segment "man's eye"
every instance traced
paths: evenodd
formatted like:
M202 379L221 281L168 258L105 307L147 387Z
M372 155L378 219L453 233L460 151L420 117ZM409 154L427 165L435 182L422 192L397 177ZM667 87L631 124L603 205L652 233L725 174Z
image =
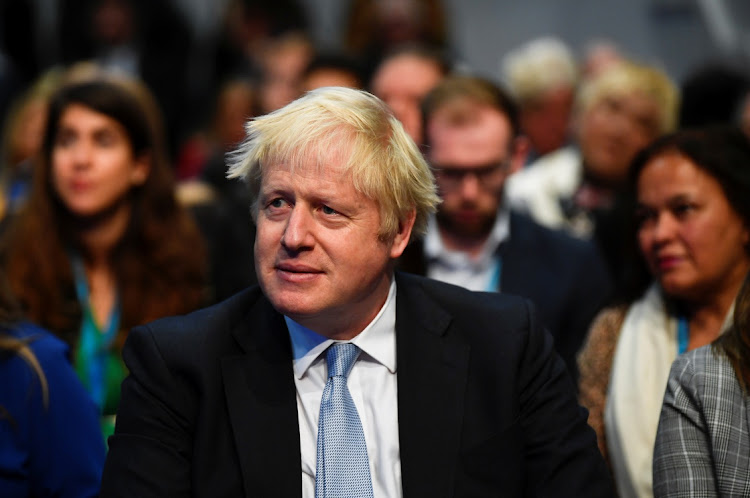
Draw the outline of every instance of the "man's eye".
M326 205L323 205L321 209L322 212L326 215L331 215L338 214L338 212L330 207Z
M274 199L268 203L268 206L274 208L280 208L284 206L286 204L284 200L280 198L276 198Z

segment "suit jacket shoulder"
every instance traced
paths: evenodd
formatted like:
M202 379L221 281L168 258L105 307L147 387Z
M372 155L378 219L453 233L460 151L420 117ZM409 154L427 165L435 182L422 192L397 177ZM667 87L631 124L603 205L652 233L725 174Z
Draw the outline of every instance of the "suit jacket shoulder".
M563 363L553 349L551 336L541 326L531 302L518 296L477 292L413 275L398 273L396 314L399 422L404 494L411 496L552 496L611 496L607 473L596 446L594 434L586 423L585 411L577 404L574 387Z

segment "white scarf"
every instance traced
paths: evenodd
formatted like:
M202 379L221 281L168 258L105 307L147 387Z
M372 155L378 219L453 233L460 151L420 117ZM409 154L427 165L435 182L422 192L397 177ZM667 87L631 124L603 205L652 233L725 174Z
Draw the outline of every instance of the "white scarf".
M652 469L653 451L663 399L671 366L678 354L677 319L669 314L658 285L653 284L641 299L631 305L624 320L614 356L605 412L605 427L608 451L620 497L625 498L633 497L640 498L653 496L652 483ZM732 314L733 305L727 315L721 331L726 329Z

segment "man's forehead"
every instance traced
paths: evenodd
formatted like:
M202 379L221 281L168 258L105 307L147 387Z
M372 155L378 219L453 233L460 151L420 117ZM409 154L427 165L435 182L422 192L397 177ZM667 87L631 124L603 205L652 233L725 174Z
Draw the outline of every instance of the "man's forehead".
M473 105L472 106L446 107L435 112L430 119L428 126L431 147L428 153L432 158L437 152L438 156L444 149L465 149L469 151L475 148L486 149L490 148L500 151L508 150L512 139L511 125L506 115L500 111L489 106Z
M263 167L261 177L262 181L266 180L270 177L274 177L280 174L287 174L293 177L316 179L335 179L342 182L347 181L351 181L351 175L340 161L312 160L293 161L277 160L270 163Z

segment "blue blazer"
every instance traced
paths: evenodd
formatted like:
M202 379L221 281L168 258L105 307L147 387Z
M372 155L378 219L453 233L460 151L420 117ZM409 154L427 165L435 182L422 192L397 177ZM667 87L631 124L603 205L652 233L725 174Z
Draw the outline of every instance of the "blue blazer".
M29 323L19 323L12 329L1 332L27 342L43 371L48 384L48 402L45 406L39 377L21 356L0 350L0 455L0 497L42 497L83 498L97 496L106 452L100 428L99 411L79 380L69 360L69 347L49 332Z
M492 496L612 496L611 483L584 410L576 402L574 385L527 301L494 293L477 293L420 277L397 273L396 331L399 434L403 493L405 497ZM132 330L123 353L131 374L124 382L115 435L111 437L101 496L171 497L176 496L301 496L302 483L298 418L289 335L284 320L256 286L218 305L186 316L167 318Z

